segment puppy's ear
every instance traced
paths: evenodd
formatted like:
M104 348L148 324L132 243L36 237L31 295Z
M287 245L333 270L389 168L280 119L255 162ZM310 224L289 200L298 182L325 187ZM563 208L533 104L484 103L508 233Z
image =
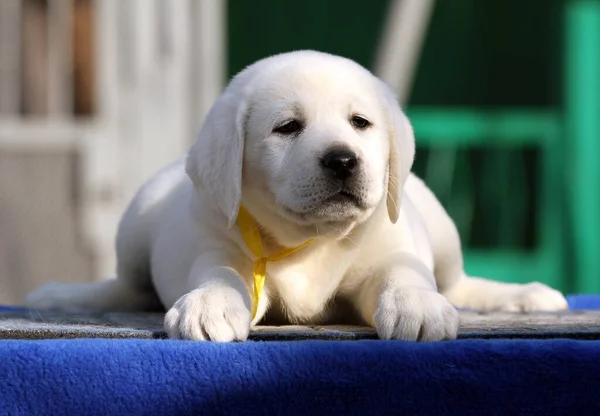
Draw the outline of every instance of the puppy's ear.
M247 103L245 98L235 92L232 88L228 88L217 100L207 115L196 141L190 150L187 157L186 168L187 173L196 188L202 188L228 219L228 225L230 229L235 223L241 201L242 169L245 133L245 121L247 114Z
M384 99L387 109L389 120L388 136L389 141L388 181L387 198L386 202L389 217L392 223L396 223L400 213L402 191L405 183L409 175L413 164L415 152L415 140L412 127L408 119L401 109L394 94L388 86L384 84Z

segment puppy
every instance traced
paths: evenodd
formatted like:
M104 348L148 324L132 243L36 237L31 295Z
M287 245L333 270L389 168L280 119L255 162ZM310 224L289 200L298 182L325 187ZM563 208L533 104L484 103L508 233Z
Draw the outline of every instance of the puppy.
M562 294L540 283L524 285L495 282L465 275L459 236L451 219L426 185L410 172L416 147L412 128L387 86L360 65L348 59L314 51L298 51L262 59L236 75L214 105L186 159L161 170L140 189L121 219L116 244L118 262L116 279L76 285L50 283L31 293L26 300L27 307L72 310L92 309L133 311L165 306L165 328L170 338L221 341L246 340L252 325L259 322L328 323L345 322L374 326L381 339L431 341L456 338L460 320L455 307L507 311L560 310L568 307ZM257 295L254 285L257 258L236 219L243 209L266 254L301 247L297 251L267 263L266 284Z

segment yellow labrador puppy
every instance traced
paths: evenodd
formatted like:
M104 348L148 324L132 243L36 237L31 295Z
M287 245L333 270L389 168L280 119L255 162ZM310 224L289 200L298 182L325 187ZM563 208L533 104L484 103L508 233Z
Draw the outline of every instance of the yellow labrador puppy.
M465 276L458 233L451 219L425 184L410 173L416 147L411 126L387 86L367 70L349 59L312 51L299 51L262 59L236 76L213 106L186 160L182 160L159 172L140 189L121 220L116 245L118 258L117 279L86 284L69 285L50 283L29 294L25 304L31 308L138 310L163 305L167 310L165 328L171 338L220 341L246 340L252 325L260 321L306 323L347 322L374 326L380 338L428 341L456 338L459 320L455 307L510 311L555 310L568 308L564 296L539 282L526 285L508 284ZM254 283L267 268L264 288Z

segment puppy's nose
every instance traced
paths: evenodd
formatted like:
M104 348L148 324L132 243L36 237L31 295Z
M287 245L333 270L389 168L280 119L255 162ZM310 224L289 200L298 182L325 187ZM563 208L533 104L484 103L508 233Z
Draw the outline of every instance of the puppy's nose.
M351 176L354 172L354 170L358 162L356 154L348 150L342 149L332 149L325 154L321 161L323 167L331 172L332 176L337 179L344 180Z

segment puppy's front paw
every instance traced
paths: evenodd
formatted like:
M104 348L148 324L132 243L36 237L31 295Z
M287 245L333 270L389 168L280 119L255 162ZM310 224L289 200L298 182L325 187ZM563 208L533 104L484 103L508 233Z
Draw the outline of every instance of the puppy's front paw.
M392 339L414 341L436 341L446 339L456 339L459 325L459 314L444 296L433 290L412 288L399 288L384 291L380 296L378 306L374 317L378 336L382 339Z
M251 318L250 310L243 297L237 290L229 287L210 287L197 289L181 297L166 314L164 324L169 338L191 340L208 340L218 342L245 341L249 334Z
M564 296L558 291L538 282L534 282L529 284L519 285L506 294L506 298L502 300L500 310L510 312L558 311L568 309L568 304Z

